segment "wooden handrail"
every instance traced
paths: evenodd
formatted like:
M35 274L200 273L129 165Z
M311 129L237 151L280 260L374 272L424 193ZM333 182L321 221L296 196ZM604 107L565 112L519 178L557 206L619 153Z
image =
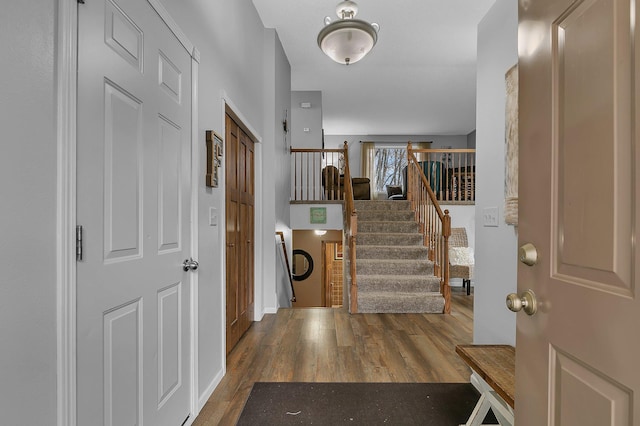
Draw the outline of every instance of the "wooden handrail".
M440 278L440 291L445 300L444 313L451 313L451 297L449 281L449 264L448 241L451 234L451 218L448 210L442 211L437 198L420 164L415 156L415 152L424 150L413 150L410 141L407 147L408 164L407 169L407 199L410 200L423 237L423 243L429 250L429 257L434 263L434 274Z
M344 200L345 200L344 207L345 214L344 221L346 244L348 248L349 269L349 273L351 281L350 288L349 307L351 313L358 313L357 296L356 261L356 246L357 224L357 212L355 207L348 155L348 145L346 141L344 143L344 157L345 161L344 184L345 189Z
M292 294L291 302L296 302L296 299L294 286L290 267L289 263L284 236L283 232L277 231L275 235L279 235L281 239L281 243L284 255L285 262L287 270L287 275L288 275L291 288Z
M290 148L290 152L293 153L325 153L330 152L343 153L343 148L323 149L299 148Z

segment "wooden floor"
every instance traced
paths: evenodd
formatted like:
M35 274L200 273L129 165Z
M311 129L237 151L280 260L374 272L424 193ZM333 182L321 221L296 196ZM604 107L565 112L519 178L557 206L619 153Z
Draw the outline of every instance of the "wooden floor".
M473 295L468 296L462 288L452 288L452 311L450 315L428 314L363 314L351 315L344 309L318 308L280 309L277 314L266 315L262 321L254 323L227 359L227 373L195 421L195 426L235 425L255 381L291 382L468 382L471 371L455 352L456 344L472 344L473 316Z

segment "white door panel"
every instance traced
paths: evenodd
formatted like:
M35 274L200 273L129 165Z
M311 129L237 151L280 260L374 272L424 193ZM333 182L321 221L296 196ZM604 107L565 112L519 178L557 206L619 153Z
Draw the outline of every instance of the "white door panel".
M145 0L111 1L89 1L79 7L78 132L77 211L78 223L84 227L84 259L77 264L77 345L78 425L179 425L190 415L190 281L192 273L183 271L182 262L190 257L190 227L191 57Z

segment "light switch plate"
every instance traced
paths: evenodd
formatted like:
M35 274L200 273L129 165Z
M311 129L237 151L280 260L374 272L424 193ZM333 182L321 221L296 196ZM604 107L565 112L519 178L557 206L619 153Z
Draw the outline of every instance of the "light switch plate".
M217 226L218 218L217 209L214 207L210 207L209 212L209 226Z
M499 227L499 218L498 220L499 213L497 207L488 207L483 209L483 226L488 227Z

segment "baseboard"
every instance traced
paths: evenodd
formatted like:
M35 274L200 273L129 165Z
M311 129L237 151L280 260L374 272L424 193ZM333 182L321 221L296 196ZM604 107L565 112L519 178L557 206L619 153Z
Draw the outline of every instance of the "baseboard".
M278 310L278 308L272 307L268 307L270 308L265 308L264 313L265 314L276 314Z
M212 381L202 394L200 395L198 403L198 413L200 412L217 387L220 383L225 374L224 368L216 374L216 375Z

